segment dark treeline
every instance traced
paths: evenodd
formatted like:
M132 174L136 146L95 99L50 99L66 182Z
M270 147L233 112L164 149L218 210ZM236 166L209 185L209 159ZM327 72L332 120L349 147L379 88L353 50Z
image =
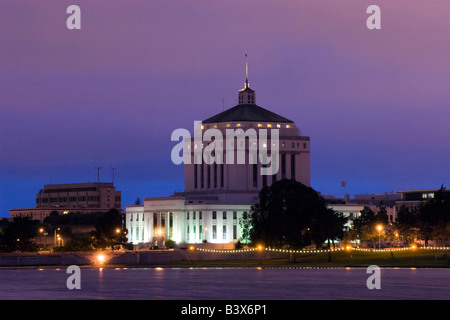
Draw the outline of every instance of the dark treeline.
M36 242L37 237L52 237L57 234L64 239L69 239L66 243L58 242L59 246L53 248L54 251L86 251L98 249L103 249L108 247L113 249L122 245L126 245L127 241L126 236L127 232L124 228L122 214L115 209L112 209L107 212L93 213L84 213L76 212L65 214L59 214L55 211L45 218L43 222L32 220L28 217L15 217L11 221L3 220L0 226L0 252L35 252L40 249ZM87 225L95 227L95 230L84 234L72 234L70 226Z
M450 193L445 191L443 187L435 194L434 198L424 202L412 211L403 206L397 214L396 221L389 223L387 211L382 205L377 213L367 207L363 209L360 216L347 225L348 218L337 212L327 207L325 200L313 189L295 181L286 179L275 182L269 187L263 188L259 195L259 202L253 205L248 217L244 217L240 222L243 233L240 243L280 248L300 249L312 245L320 249L326 241L327 248L336 241L341 241L344 245L357 242L364 246L380 247L383 240L383 246L390 246L403 244L409 245L418 240L423 240L426 246L430 240L434 240L438 245L442 245L450 239Z

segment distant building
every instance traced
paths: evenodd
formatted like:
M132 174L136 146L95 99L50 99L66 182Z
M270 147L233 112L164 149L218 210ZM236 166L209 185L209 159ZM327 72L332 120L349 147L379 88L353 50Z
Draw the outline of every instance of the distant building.
M63 184L45 185L36 195L36 208L11 209L9 212L11 217L22 216L28 216L35 220L43 221L52 211L56 211L61 214L66 214L70 212L79 212L83 213L98 212L105 212L113 208L122 211L121 206L121 191L116 191L113 183L74 183L72 184Z
M383 208L385 209L388 216L389 223L395 222L396 216L395 204L400 198L400 194L391 192L387 192L383 194L356 194L352 200L347 194L344 198L337 198L333 196L323 196L327 203L327 206L349 218L347 226L351 226L353 220L359 217L361 212L365 206L369 208L376 214Z
M411 210L418 207L420 205L431 199L434 199L436 193L440 191L440 189L425 189L423 190L415 190L401 191L397 191L398 194L400 194L400 198L395 202L395 206L397 213L402 207L403 206ZM443 189L443 191L450 196L450 190Z

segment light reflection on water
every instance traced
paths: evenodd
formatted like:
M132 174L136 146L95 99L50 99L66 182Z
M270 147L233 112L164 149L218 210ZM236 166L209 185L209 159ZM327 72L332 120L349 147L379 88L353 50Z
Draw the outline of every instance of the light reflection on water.
M145 299L216 300L220 299L231 300L286 300L321 299L450 299L450 269L381 268L381 290L370 290L365 286L368 276L365 268L190 268L81 268L81 290L68 290L66 284L68 276L65 267L55 269L51 268L27 269L0 269L0 299Z

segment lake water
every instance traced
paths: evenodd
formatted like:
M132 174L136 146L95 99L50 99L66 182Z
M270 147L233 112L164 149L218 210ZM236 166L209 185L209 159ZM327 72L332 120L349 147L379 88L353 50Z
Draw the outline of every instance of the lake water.
M66 285L66 280L71 274L66 274L66 268L25 269L0 269L0 299L46 300L51 299L126 299L173 300L279 300L326 299L433 299L446 300L450 299L450 269L381 268L381 289L368 290L366 283L368 276L365 268L303 269L275 268L191 268L81 268L81 290L69 290Z

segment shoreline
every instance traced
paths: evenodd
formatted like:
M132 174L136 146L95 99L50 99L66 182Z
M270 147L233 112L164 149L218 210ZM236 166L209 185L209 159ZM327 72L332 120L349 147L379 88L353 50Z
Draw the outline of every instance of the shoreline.
M293 269L322 268L366 268L372 264L383 268L450 268L450 253L448 249L426 249L428 250L375 252L361 251L350 251L342 250L329 253L318 253L296 254L292 257L288 254L277 252L256 252L234 253L221 252L217 253L205 252L173 251L156 251L90 252L38 253L14 253L0 254L0 270L13 269L49 269L66 268L70 265L76 265L82 268L267 268L289 268ZM290 258L295 258L292 262Z

